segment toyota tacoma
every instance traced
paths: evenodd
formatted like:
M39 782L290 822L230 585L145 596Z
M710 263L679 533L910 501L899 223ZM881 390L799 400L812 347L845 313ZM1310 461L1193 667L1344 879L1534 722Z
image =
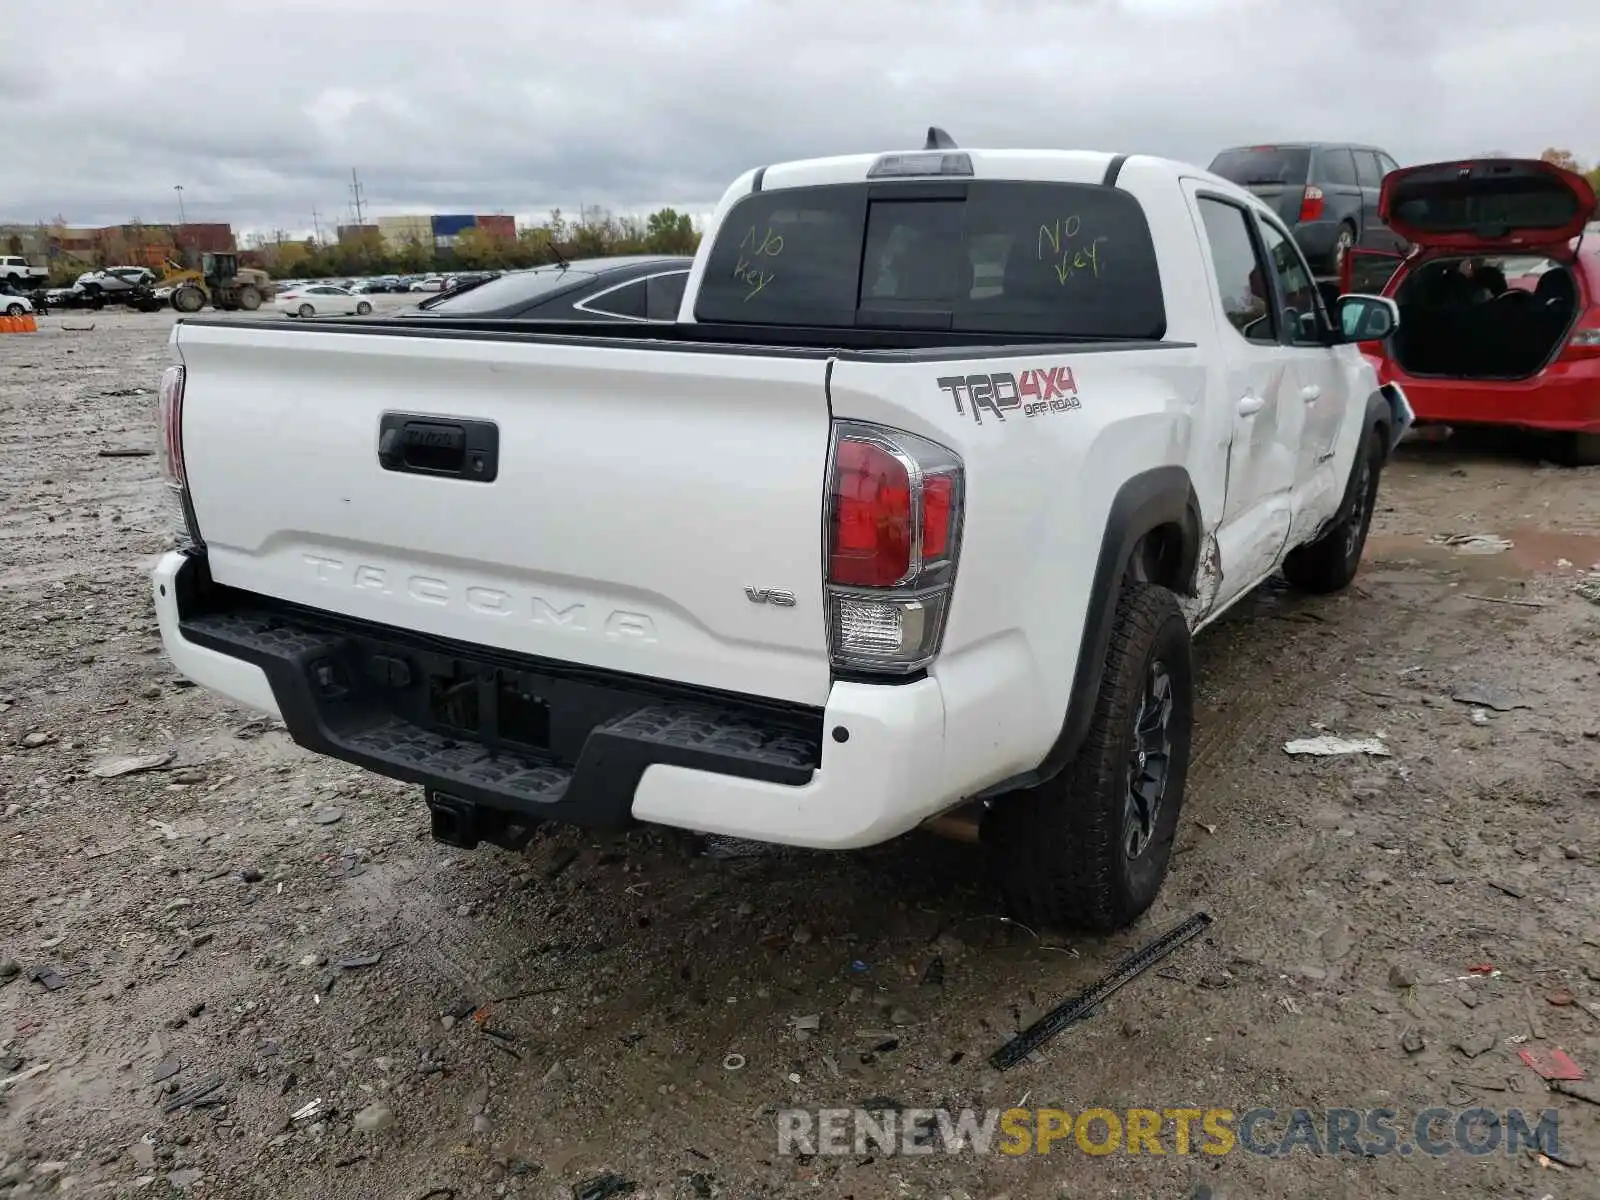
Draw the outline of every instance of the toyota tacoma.
M887 841L951 810L974 812L1000 887L1016 912L1047 923L1116 929L1147 909L1166 874L1184 792L1194 699L1190 638L1276 571L1310 593L1336 592L1356 574L1383 466L1411 417L1402 392L1380 388L1356 343L1386 336L1399 318L1389 299L1322 296L1281 217L1245 190L1200 169L1149 156L960 148L936 129L923 149L783 163L745 172L724 194L692 266L676 321L667 324L446 318L312 320L295 326L194 317L176 325L160 396L165 468L183 542L154 568L155 601L167 651L180 673L230 699L280 717L299 745L423 787L435 837L454 845L520 846L546 820L604 828L638 821L793 846L846 849Z

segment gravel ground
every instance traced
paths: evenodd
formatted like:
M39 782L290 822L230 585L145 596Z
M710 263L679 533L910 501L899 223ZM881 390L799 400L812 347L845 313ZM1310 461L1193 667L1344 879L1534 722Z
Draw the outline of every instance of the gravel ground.
M1028 931L1000 920L975 848L919 834L867 853L710 858L689 838L646 828L615 839L553 830L519 854L433 845L418 791L300 751L278 726L183 684L162 658L144 570L168 539L155 458L101 455L155 447L152 405L171 316L109 313L45 318L40 333L0 339L0 964L0 1058L0 1193L249 1197L606 1196L592 1181L613 1172L644 1197L1139 1197L1594 1196L1600 1193L1600 1107L1545 1086L1517 1052L1558 1048L1600 1074L1600 608L1574 590L1600 562L1600 471L1565 471L1513 452L1409 445L1387 475L1363 574L1345 596L1309 600L1268 585L1201 639L1197 749L1172 877L1140 927L1104 940ZM853 1106L1230 1107L1555 1108L1563 1158L1197 1154L1086 1156L1066 1141L1050 1155L778 1155L775 1109ZM1201 909L1215 926L1017 1069L1001 1075L984 1061L997 1044L1152 936ZM1385 738L1390 757L1292 758L1284 742L1324 733ZM127 755L162 755L160 768L101 779L94 768ZM1498 534L1510 548L1479 543L1439 544L1454 534Z

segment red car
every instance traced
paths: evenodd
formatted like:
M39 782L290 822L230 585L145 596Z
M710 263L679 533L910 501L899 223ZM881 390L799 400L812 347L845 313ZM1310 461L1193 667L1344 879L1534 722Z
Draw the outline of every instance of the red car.
M1596 193L1583 176L1534 160L1484 159L1401 168L1384 176L1379 212L1393 231L1413 243L1406 256L1357 249L1345 256L1340 290L1380 293L1397 301L1401 324L1387 341L1361 343L1381 381L1401 385L1420 422L1513 426L1557 435L1562 460L1575 465L1600 464L1600 232L1584 232L1596 213Z

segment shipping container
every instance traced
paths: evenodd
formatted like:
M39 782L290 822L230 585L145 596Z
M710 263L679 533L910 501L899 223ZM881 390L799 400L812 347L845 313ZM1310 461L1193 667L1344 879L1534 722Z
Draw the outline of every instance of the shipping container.
M516 240L517 234L515 216L503 214L481 215L476 216L476 225L491 237L497 240Z
M452 237L458 235L464 230L475 225L477 218L470 214L435 214L431 221L431 230L435 237Z

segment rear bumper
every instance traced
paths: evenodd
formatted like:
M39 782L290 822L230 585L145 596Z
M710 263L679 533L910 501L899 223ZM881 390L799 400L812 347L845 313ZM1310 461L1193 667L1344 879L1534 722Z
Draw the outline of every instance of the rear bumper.
M1600 360L1588 362L1556 363L1531 379L1514 381L1477 381L1414 377L1393 369L1390 363L1379 378L1402 385L1420 422L1508 426L1550 432L1600 433Z
M485 829L504 817L521 826L545 820L609 828L637 820L796 846L845 849L892 839L962 798L942 772L945 709L939 686L932 678L898 686L834 683L825 710L805 709L538 660L486 657L481 649L303 610L291 610L211 584L202 559L174 551L161 558L152 579L165 649L179 673L232 701L280 717L297 744L429 789L430 800L489 814ZM471 716L439 697L438 680L448 676L471 704ZM468 728L493 729L491 749ZM439 711L450 712L454 727L438 722Z

